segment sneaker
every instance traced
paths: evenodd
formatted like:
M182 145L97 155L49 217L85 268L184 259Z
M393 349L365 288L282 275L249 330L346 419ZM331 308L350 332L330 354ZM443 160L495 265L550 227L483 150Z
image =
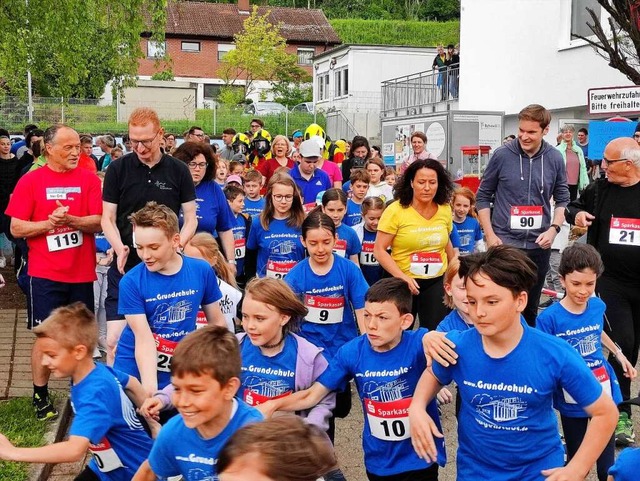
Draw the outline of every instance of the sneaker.
M633 429L633 423L629 416L626 412L620 412L619 419L615 431L615 441L616 445L627 446L635 442L635 435Z
M5 268L6 266L6 258L4 256L0 256L0 268Z
M33 404L35 408L36 412L36 418L41 421L53 420L58 417L58 413L55 409L51 402L49 397L47 396L41 399L39 395L35 393L33 400Z

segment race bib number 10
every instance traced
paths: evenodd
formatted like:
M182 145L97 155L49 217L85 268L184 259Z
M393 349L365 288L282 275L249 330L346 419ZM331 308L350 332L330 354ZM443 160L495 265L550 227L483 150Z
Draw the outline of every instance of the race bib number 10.
M393 401L385 402L375 401L371 399L364 399L367 418L372 436L385 441L401 441L410 438L408 410L412 398L406 398Z
M622 218L612 217L610 223L609 244L632 246L640 247L640 219Z
M512 206L510 214L510 228L513 230L517 230L540 229L542 226L543 210L543 206Z

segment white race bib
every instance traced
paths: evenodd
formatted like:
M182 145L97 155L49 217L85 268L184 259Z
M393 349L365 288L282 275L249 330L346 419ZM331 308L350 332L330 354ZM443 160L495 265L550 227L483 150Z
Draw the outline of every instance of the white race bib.
M426 278L436 277L443 267L443 260L441 254L436 252L420 252L410 255L410 271L413 275Z
M513 230L519 230L540 229L542 225L543 211L543 206L512 206L510 214L510 228Z
M369 424L370 431L373 437L385 441L401 441L410 438L410 429L408 411L412 398L405 398L387 402L373 401L375 400L365 398L364 401L366 414ZM379 395L383 396L382 391Z
M106 437L98 444L90 444L89 449L100 471L106 473L122 467L124 467L120 459L111 446Z
M243 238L239 239L235 239L234 242L234 256L236 260L245 258L246 246L246 240Z
M333 253L337 255L342 257L346 257L347 242L343 239L338 239L335 244L333 249Z
M53 252L78 247L83 244L83 233L79 229L74 231L69 231L51 234L46 236L47 243L49 252Z
M621 218L613 217L612 216L610 224L609 243L611 244L640 247L640 219Z
M601 385L604 392L610 397L612 397L612 393L611 382L610 378L605 366L603 365L593 369L592 368L592 372ZM567 391L563 389L564 398L566 403L571 404L578 404L575 400Z
M363 241L362 245L362 249L360 255L360 264L366 266L379 266L379 263L373 254L374 250L374 246L375 242L373 241Z
M309 322L320 324L336 324L342 322L345 302L344 297L330 297L314 296L305 294L304 304L309 310L307 317L305 319Z
M286 274L296 265L296 261L267 261L266 277L279 279L283 279Z
M159 336L155 334L153 336L156 344L157 358L157 371L164 372L170 372L170 367L172 358L176 347L178 343L173 341L170 341Z

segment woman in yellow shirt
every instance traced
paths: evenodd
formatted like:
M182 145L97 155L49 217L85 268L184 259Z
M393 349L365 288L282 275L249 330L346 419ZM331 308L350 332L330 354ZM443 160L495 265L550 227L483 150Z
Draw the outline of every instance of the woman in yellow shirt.
M452 228L452 211L449 203L454 187L449 175L439 161L430 159L415 161L409 166L396 185L395 193L397 200L386 209L379 222L378 231L374 248L374 254L379 263L390 275L405 280L413 294L413 315L417 315L421 326L434 330L439 322L448 312L442 301L444 294L443 282L442 278L448 266L448 260L455 255L449 238ZM391 255L386 251L391 247Z

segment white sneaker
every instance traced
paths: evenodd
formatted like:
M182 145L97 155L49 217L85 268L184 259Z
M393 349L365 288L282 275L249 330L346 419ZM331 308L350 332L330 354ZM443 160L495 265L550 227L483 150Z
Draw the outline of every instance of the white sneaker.
M6 259L3 255L1 258L0 256L0 269L5 268L6 266Z

